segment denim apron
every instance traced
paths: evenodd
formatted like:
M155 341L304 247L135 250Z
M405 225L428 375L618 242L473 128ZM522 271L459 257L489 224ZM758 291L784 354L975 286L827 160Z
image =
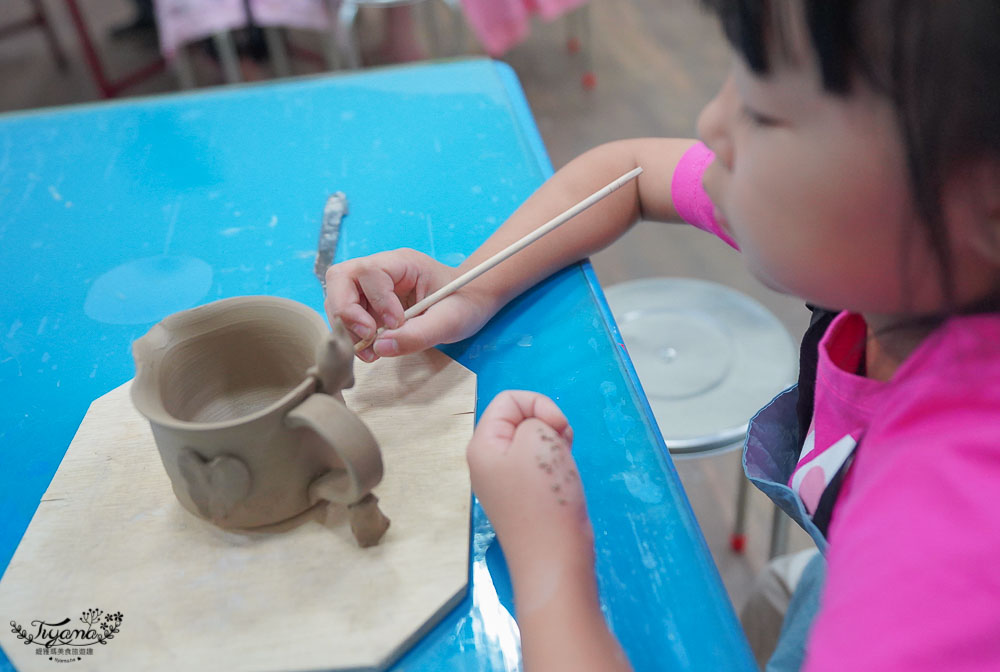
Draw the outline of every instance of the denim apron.
M823 531L815 524L800 498L787 484L798 461L801 448L801 441L797 411L798 385L785 390L754 416L750 423L743 451L743 466L746 476L765 494L812 537L820 552L808 563L794 592L783 623L776 649L766 667L766 672L794 672L801 668L810 628L817 611L826 568L825 555L828 544Z

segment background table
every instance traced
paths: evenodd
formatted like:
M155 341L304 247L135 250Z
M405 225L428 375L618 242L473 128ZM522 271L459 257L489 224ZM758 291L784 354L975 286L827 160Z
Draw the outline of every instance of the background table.
M295 299L322 311L322 295L312 267L323 204L330 193L344 190L351 204L338 245L338 260L407 245L456 266L553 171L515 76L507 66L486 60L470 60L6 116L0 119L0 390L0 568L5 568L90 402L133 376L130 344L160 318L179 309L229 296L264 293ZM607 617L637 669L754 670L750 653L589 264L585 262L564 269L515 300L473 338L442 349L478 374L479 412L503 388L533 389L555 398L575 428L575 452L594 526L601 596ZM490 526L477 504L473 511L469 590L465 600L395 664L395 669L517 669L519 657L509 578ZM38 590L59 590L60 576Z

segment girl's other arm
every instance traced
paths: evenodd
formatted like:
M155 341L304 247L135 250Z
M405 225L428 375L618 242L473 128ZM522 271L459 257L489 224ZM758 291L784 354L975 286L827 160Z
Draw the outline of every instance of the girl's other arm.
M611 672L630 669L624 653L605 622L598 597L594 563L594 539L576 466L570 451L573 435L565 417L551 399L529 391L509 391L499 394L484 411L467 450L473 489L495 530L509 568L513 586L516 617L520 630L524 668L529 671Z

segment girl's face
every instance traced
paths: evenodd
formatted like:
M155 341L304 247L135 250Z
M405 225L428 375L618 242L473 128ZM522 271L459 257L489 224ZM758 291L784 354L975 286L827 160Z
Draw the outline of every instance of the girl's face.
M698 133L717 157L704 174L704 187L715 205L718 221L737 241L752 272L768 286L828 308L883 315L936 311L945 307L938 262L920 224L909 185L903 142L890 100L856 80L848 96L835 96L822 89L820 75L800 26L790 26L788 52L773 56L767 77L755 76L742 62L736 62L720 91L699 116ZM983 267L966 280L958 278L959 297L985 288ZM958 269L969 260L956 259ZM990 268L991 281L996 279L996 271Z

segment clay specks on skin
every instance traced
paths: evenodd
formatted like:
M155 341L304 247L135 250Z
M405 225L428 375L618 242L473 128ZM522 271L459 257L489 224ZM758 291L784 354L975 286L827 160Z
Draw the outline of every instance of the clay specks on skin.
M541 441L548 444L548 452L540 447L540 454L536 455L536 462L539 468L549 475L555 476L550 486L551 491L556 498L559 505L565 506L568 502L564 495L562 483L571 484L576 477L576 471L571 465L568 470L564 468L566 461L563 451L565 444L564 440L559 436L539 428L538 436Z

